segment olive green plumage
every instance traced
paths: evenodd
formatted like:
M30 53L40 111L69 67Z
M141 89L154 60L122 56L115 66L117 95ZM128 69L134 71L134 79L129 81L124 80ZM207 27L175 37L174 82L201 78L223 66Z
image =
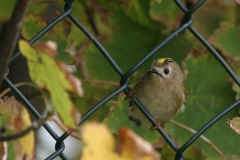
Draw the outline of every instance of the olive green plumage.
M184 109L185 96L184 91L184 75L178 64L170 58L162 58L160 59L154 60L152 64L151 69L138 79L135 85L132 90L134 96L148 111L152 115L155 120L159 120L163 126L167 122L179 111ZM142 122L148 125L151 125L147 119L134 103L130 103L129 110L129 119L135 121L137 126L140 126Z

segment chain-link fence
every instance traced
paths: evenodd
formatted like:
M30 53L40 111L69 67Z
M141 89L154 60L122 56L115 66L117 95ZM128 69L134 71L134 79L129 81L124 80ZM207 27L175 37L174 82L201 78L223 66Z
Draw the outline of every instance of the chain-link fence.
M42 36L62 20L67 17L90 39L115 70L121 77L120 83L120 87L112 93L102 100L85 114L82 116L81 121L77 124L80 125L90 116L110 100L115 96L122 92L123 92L127 95L129 94L128 85L129 85L129 81L128 77L134 73L138 68L150 58L166 44L176 36L187 28L207 49L208 49L224 68L239 87L240 85L240 81L228 65L213 47L191 26L193 19L192 14L207 0L200 0L189 10L184 6L180 0L173 0L176 4L185 14L182 25L168 37L158 45L142 59L130 69L125 73L121 69L112 58L104 48L92 34L72 15L73 7L73 0L64 0L65 4L64 8L65 12L44 28L35 36L28 42L32 44L38 40ZM184 159L183 152L194 142L210 127L222 117L234 108L240 104L240 99L225 109L206 124L180 148L173 142L161 127L158 127L157 130L163 137L172 148L172 149L176 151L175 159L180 160ZM55 150L57 151L45 159L49 160L53 159L58 156L65 160L69 159L63 154L65 148L64 141L69 135L73 130L66 131L63 135L59 137L49 125L46 121L43 125L48 132L56 141ZM11 89L22 101L26 106L34 115L36 118L41 119L41 116L24 96L11 82L7 77L9 72L8 69L3 78L5 82ZM152 124L154 125L154 119L138 101L138 100L133 97L132 100L139 108ZM11 59L10 64L19 57L21 53L19 50Z

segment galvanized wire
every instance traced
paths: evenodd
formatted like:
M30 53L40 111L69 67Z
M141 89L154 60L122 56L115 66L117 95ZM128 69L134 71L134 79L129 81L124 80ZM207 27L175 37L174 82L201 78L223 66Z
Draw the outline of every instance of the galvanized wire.
M239 87L240 85L240 81L233 71L213 47L190 25L193 23L193 18L192 14L207 0L201 0L196 3L193 7L188 10L181 2L180 0L173 0L176 4L185 14L183 21L184 23L175 31L158 45L130 69L125 73L121 69L109 54L106 50L98 41L71 13L73 10L73 0L64 0L65 4L64 8L65 12L57 18L44 28L29 41L30 45L34 43L42 36L67 16L93 43L107 60L117 73L121 76L120 83L120 87L101 101L96 105L90 109L87 113L83 115L78 125L80 125L90 116L115 96L124 91L127 96L130 92L127 88L129 84L128 78L142 65L158 51L166 44L183 31L187 29L206 47L219 62L232 78ZM180 148L174 143L161 127L158 127L157 130L163 137L167 142L176 152L175 159L178 160L183 160L184 158L183 152L194 142L210 127L222 117L234 108L240 104L240 99L228 107L211 120L205 125L191 138ZM68 159L63 153L65 148L64 141L69 135L73 130L69 129L69 130L59 137L46 122L43 125L46 130L56 141L55 150L57 150L45 159L51 160L59 156L64 160ZM38 119L42 118L40 114L36 110L24 96L11 82L7 77L9 72L8 68L3 78L4 81L11 89L21 100L25 105L33 114ZM154 125L154 119L136 98L132 97L133 101L151 123ZM10 61L10 64L19 57L21 53L19 50L12 58Z

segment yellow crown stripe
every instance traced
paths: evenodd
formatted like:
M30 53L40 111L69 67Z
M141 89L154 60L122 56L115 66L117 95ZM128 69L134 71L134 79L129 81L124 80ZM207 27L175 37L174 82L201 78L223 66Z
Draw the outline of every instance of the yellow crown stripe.
M161 58L163 59L159 59L157 62L160 64L162 64L166 61L171 62L174 60L170 58Z

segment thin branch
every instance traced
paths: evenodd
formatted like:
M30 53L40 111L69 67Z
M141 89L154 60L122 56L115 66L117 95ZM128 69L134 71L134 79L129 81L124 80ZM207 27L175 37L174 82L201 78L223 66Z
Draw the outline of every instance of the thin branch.
M110 84L113 85L120 86L119 82L110 81L100 80L82 80L82 82L86 82L95 83ZM133 88L134 85L130 85L127 87Z
M56 2L62 2L62 0L32 0L33 3L42 3L45 2L43 3L49 2L47 3Z
M49 101L48 96L42 88L38 86L38 89L40 92L44 101L48 111L51 111L51 105Z
M13 86L18 87L25 86L26 85L31 86L35 88L37 88L37 86L32 83L26 82L21 82L16 84ZM7 89L3 91L0 95L0 99L1 98L10 91L12 90L9 88L7 88Z
M110 103L114 105L118 105L119 103L118 102L113 100L110 100L106 103ZM95 100L100 102L102 99L94 96L91 96L91 98L93 98ZM111 106L111 105L110 104L110 106Z
M240 7L240 1L238 0L233 0L238 7Z
M200 138L211 146L220 156L224 156L224 154L212 143L209 139L202 135L201 134ZM194 130L176 121L172 120L170 120L171 123L176 125L194 134L198 133Z
M11 58L17 44L20 34L20 32L25 15L27 11L28 5L29 0L17 0L10 22L7 24L5 29L3 30L2 35L0 41L0 87L1 89L2 82L2 78L6 71L10 58Z
M82 139L77 133L73 132L69 132L68 131L70 130L57 118L57 117L53 115L50 119L54 121L64 132L66 132L73 137L79 140L83 140Z
M94 16L93 18L94 14L93 16L94 11L93 7L89 8L86 3L86 0L82 1L81 1L84 7L86 15L87 15L89 24L90 24L96 36L99 36L100 35L94 20Z
M45 119L40 119L36 121L33 121L31 126L24 130L19 132L12 135L8 135L6 136L1 133L0 134L0 141L8 141L16 139L24 136L30 132L30 131L35 130L36 130L41 127L41 126L45 121Z
M87 43L80 47L80 50L79 48L73 57L74 61L74 63L75 65L80 74L83 76L84 80L88 81L90 79L89 76L88 70L86 66L85 60L83 54L83 53L87 46L89 46L90 42L87 42Z
M87 96L83 96L79 98L84 98L89 99L91 98L95 100L100 102L102 99L94 96L86 95ZM119 103L118 102L113 100L110 100L105 104L109 106L115 105L118 105ZM70 95L69 93L70 97L74 98L78 98L80 97L78 95L70 93ZM111 104L108 104L109 103Z
M113 85L120 86L119 82L110 81L98 80L81 80L84 82L96 83L109 84Z

